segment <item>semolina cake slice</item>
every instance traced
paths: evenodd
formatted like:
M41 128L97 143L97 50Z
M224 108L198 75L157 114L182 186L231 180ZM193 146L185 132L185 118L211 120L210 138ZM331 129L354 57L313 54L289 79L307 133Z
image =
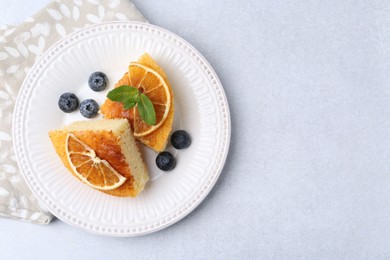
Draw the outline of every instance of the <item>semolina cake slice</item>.
M136 136L136 139L142 143L158 152L163 151L165 148L171 131L174 118L174 97L172 89L165 72L163 70L152 58L149 54L146 53L140 57L137 63L151 69L160 75L167 86L169 91L169 105L170 105L168 113L165 119L157 129L147 135L141 136ZM125 110L122 103L113 101L107 98L104 103L100 108L100 113L106 118L126 118L129 122L133 130L137 125L137 120L134 119L134 108ZM121 79L115 84L115 88L125 85L131 86L134 83L136 75L131 75L131 70L129 65L129 71L125 73ZM141 82L133 87L142 88L142 79ZM158 107L155 106L155 110L158 111Z
M61 159L65 167L77 178L90 186L108 194L121 197L135 197L143 190L146 183L149 180L147 168L143 161L136 141L131 131L128 121L125 119L104 119L100 120L79 121L75 122L58 130L49 131L49 136L57 153ZM115 175L106 175L112 177L111 180L104 179L104 183L108 186L112 184L116 181L119 186L112 189L108 189L91 186L90 184L100 178L102 172L109 172L113 169ZM70 148L79 157L77 163L70 155ZM106 169L106 171L96 173L91 169L97 165L99 170ZM82 171L87 173L88 180L82 179L80 173ZM120 179L115 179L116 173ZM105 165L100 163L106 161ZM91 155L96 157L91 159ZM86 161L81 161L86 157Z

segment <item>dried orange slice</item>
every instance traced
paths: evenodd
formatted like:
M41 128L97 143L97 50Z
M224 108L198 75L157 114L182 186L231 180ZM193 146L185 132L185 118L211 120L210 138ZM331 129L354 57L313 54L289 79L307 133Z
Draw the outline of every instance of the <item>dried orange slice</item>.
M131 62L128 69L130 76L130 85L137 88L140 93L144 93L151 101L155 110L156 116L156 125L149 125L142 120L136 104L133 110L133 120L132 124L134 128L134 136L139 137L147 135L159 128L165 121L168 115L171 104L171 97L169 88L163 77L157 72L149 67L148 67L137 62Z
M108 162L97 157L95 151L88 146L83 142L77 138L74 134L68 133L66 140L66 154L71 167L78 178L88 185L96 189L101 190L113 190L121 186L127 179L117 172Z

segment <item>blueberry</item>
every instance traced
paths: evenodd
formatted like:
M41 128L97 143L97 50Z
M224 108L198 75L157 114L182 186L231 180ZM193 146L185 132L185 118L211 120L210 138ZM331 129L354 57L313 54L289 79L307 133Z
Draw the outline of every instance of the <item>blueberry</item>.
M156 158L156 164L158 168L164 171L168 171L172 170L175 166L176 162L175 159L171 153L165 151L160 153L159 153L157 157Z
M72 93L63 93L60 97L58 101L58 105L61 110L66 113L69 113L77 109L79 105L79 101L76 95Z
M98 104L95 100L91 99L87 99L83 101L82 101L80 105L80 112L83 116L87 118L91 118L95 117L98 113L99 109L99 105Z
M106 88L108 79L107 80L107 76L102 72L94 72L89 76L88 83L89 87L94 91L102 91Z
M177 149L184 149L189 147L191 143L191 138L187 132L183 130L177 130L179 131L175 131L171 136L171 144Z

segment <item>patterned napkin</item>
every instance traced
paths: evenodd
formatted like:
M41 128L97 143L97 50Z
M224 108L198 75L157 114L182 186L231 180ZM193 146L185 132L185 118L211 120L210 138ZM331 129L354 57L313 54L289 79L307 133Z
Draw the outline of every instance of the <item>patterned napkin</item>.
M0 27L0 150L0 216L42 224L48 224L53 216L40 205L27 186L19 171L15 158L11 133L13 109L19 89L27 73L39 56L53 44L68 34L86 26L98 23L117 20L124 21L128 20L146 22L145 18L129 0L65 0L52 2L25 22L17 26L4 25Z

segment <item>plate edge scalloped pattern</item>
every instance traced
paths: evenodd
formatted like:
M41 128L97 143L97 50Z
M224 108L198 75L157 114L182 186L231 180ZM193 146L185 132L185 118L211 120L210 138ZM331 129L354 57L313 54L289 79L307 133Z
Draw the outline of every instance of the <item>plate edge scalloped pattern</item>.
M63 221L69 224L100 235L117 236L125 237L142 235L158 231L175 223L183 218L187 215L201 203L211 190L215 184L223 168L228 152L230 144L231 128L230 114L227 99L221 83L215 72L204 57L190 44L180 37L167 30L154 25L147 24L136 22L110 22L97 25L94 25L73 33L56 43L50 48L45 53L32 68L23 83L17 99L13 116L13 120L12 129L14 141L14 146L17 162L24 178L38 200L48 207L51 212L54 210L48 205L48 198L39 195L39 185L35 182L31 182L32 177L32 173L26 159L26 152L22 143L22 119L26 109L25 105L28 94L32 87L28 82L42 69L44 64L56 53L73 41L73 37L86 37L92 32L96 32L96 28L105 30L116 29L144 31L156 34L172 42L196 60L196 61L206 73L211 84L215 90L218 101L218 107L221 113L222 122L222 137L220 145L217 150L218 151L217 160L214 165L213 169L204 185L192 200L183 207L174 212L164 219L160 220L153 224L142 226L136 229L120 228L102 228L99 226L89 224L84 220L70 221L67 217L67 213L63 211L57 211L54 215Z

